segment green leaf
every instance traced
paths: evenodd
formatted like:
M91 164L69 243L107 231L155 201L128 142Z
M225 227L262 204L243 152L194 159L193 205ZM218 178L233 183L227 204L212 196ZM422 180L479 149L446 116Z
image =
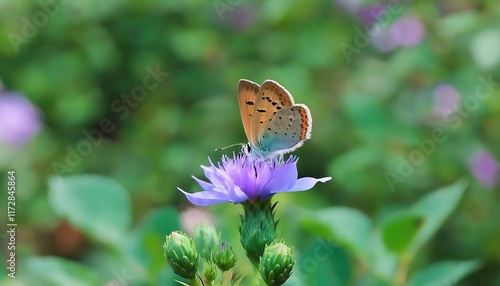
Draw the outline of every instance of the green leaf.
M58 285L74 285L76 286L81 285L85 286L90 285L103 285L102 281L89 269L81 264L60 258L54 257L45 257L41 258L37 257L31 257L26 260L26 265L28 269L47 283ZM39 283L39 285L43 285L46 283Z
M446 219L452 212L455 208L460 200L468 184L463 179L454 184L440 189L427 195L419 200L412 208L412 213L423 218L424 219L423 224L420 228L409 248L410 251L414 253L418 251L440 227Z
M413 215L406 213L401 214L393 218L384 225L382 229L382 235L384 243L388 250L400 255L405 251L417 233L419 229L422 224L422 218L418 216Z
M471 31L477 27L481 20L481 15L477 11L471 10L466 10L456 13L451 13L442 19L441 20L441 24L437 27L442 34L449 38L452 38Z
M366 274L365 276L358 279L359 283L355 285L360 286L390 286L390 282L377 276L370 274Z
M353 272L354 270L350 261L349 252L345 249L323 240L318 239L309 245L298 259L293 269L294 273L289 281L289 285L323 285L327 282L328 285L348 285L350 280L353 278Z
M427 267L413 275L409 281L408 286L417 286L424 285L429 286L456 285L463 278L474 271L479 268L480 264L479 260L472 260L468 261L446 261L437 263Z
M357 210L345 207L332 207L313 212L314 219L328 228L335 241L345 245L358 254L363 254L366 247L366 239L369 235L371 230L371 221L366 215Z
M166 235L170 234L173 231L180 229L179 214L174 208L162 208L160 209L156 209L151 212L141 221L136 229L134 229L130 236L130 239L127 250L131 252L134 256L136 261L140 263L143 267L153 274L157 274L164 267L166 262L161 245L164 243Z
M378 277L383 278L389 281L393 277L397 267L398 260L398 256L389 250L383 240L382 231L381 229L376 229L372 234L369 239L368 254L368 259L365 259L365 263L367 264L369 268L371 273Z
M52 178L49 182L49 199L51 204L55 211L86 234L100 241L114 244L120 242L129 226L131 221L131 204L128 195L124 189L114 181L105 177L93 175L81 175L62 178L60 177Z

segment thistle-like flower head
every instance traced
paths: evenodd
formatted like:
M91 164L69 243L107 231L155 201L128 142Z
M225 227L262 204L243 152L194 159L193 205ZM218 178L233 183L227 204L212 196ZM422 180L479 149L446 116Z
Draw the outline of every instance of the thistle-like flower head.
M204 206L226 202L240 203L249 200L264 200L277 193L303 191L311 189L318 182L326 182L332 178L326 177L318 179L307 177L298 179L297 162L297 157L291 155L286 161L279 157L266 160L243 155L236 155L233 159L223 155L222 162L216 167L210 160L210 166L201 166L209 182L193 177L205 191L190 194L179 188L180 191L184 193L190 202L199 206Z

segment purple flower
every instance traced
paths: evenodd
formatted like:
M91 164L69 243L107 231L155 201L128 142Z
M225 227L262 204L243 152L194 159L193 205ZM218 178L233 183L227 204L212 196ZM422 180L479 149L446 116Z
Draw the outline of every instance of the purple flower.
M456 111L461 98L459 93L453 85L449 84L440 84L435 87L433 94L435 99L434 112L435 114L444 118L449 116Z
M239 7L232 11L231 13L229 21L234 28L240 30L245 30L250 27L255 23L257 13L255 8L253 7Z
M226 202L240 203L249 200L264 199L281 192L295 192L309 190L318 182L324 182L329 181L332 177L326 177L318 179L308 177L298 179L298 173L296 164L298 159L294 155L285 161L281 159L273 159L267 161L242 155L238 155L233 158L223 156L221 164L217 167L210 161L210 166L201 166L206 177L210 182L203 181L193 176L204 190L193 194L188 193L179 188L178 189L185 194L189 201L194 204L200 206L204 206Z
M377 32L372 32L371 38L373 46L377 49L382 52L388 52L392 50L396 47L394 42L390 33L390 28L384 26L378 25L378 30L373 30Z
M39 110L26 98L24 96L10 92L0 92L0 142L4 142L10 145L23 145L33 138L40 130L42 126Z
M406 47L414 46L420 43L424 37L425 31L423 24L417 19L413 17L406 16L400 18L394 22L391 26L391 31L390 31L392 39L395 45Z
M500 175L500 164L493 158L491 154L486 151L479 151L472 155L469 161L469 168L478 181L485 187L492 188L498 184Z
M378 4L362 8L359 14L359 18L362 22L366 24L368 23L377 21L379 17L383 14L385 10L385 6Z

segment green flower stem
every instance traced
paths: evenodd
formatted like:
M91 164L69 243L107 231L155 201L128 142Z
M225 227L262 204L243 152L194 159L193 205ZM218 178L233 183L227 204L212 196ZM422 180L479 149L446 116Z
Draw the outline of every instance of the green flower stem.
M399 264L395 273L394 278L393 284L394 286L398 286L405 285L408 273L408 272L410 268L413 257L411 254L405 252L400 258Z
M190 283L188 284L191 286L202 286L202 285L198 277L196 277L194 278L189 280Z
M231 284L231 280L233 275L233 271L231 270L227 271L223 271L222 274L222 286L230 286Z
M253 276L251 280L252 282L248 285L253 285L257 286L261 285L261 276L259 271L253 271Z
M274 217L274 211L276 204L271 204L271 198L265 200L247 201L243 203L244 213L241 217L241 224L239 228L241 239L240 237L241 243L246 252L247 256L252 263L255 269L258 269L260 257L263 255L265 247L273 242L276 238L276 230L277 222Z

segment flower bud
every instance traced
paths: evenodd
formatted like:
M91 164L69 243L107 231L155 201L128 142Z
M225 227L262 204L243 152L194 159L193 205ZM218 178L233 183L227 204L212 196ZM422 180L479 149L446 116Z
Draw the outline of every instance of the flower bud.
M211 260L212 251L218 247L219 243L219 236L216 231L214 227L213 227L204 223L203 224L196 226L193 235L193 239L195 243L197 249L202 257L207 260Z
M222 242L218 248L213 252L213 261L216 263L220 270L225 271L227 271L234 267L238 258L231 245L225 242Z
M193 279L196 275L197 270L198 266L199 256L196 250L193 240L183 233L175 231L166 237L166 240L163 246L164 250L164 253L168 263L172 268L175 273L184 278L189 279Z
M213 285L213 283L217 277L218 271L217 265L213 262L211 261L203 260L204 270L203 268L203 273L202 275L207 286L208 285Z
M277 243L275 242L265 248L264 253L260 260L259 266L259 270L263 279L268 286L278 286L284 284L290 276L292 272L293 267L295 263L295 259L293 257L293 250L281 242Z

